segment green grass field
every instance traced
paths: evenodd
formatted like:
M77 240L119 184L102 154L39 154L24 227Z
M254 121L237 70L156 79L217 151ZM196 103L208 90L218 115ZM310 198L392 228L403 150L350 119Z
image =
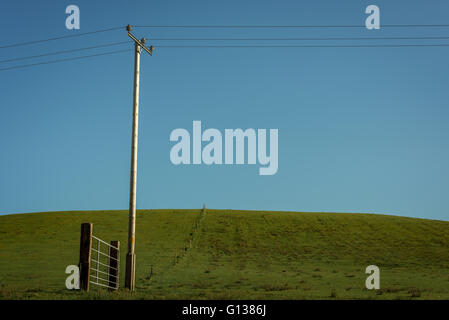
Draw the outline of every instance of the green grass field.
M106 290L93 287L89 294L65 289L66 265L78 264L80 224L86 222L94 223L94 235L106 240L121 240L121 288L124 283L124 275L128 216L126 211L62 212L8 215L0 216L0 299L449 299L449 222L427 220L381 215L326 213L272 212L209 210L203 215L200 210L139 210L137 217L136 246L136 292L131 293L124 289L111 293ZM365 268L372 264L380 267L380 290L365 290ZM154 272L150 278L151 265Z

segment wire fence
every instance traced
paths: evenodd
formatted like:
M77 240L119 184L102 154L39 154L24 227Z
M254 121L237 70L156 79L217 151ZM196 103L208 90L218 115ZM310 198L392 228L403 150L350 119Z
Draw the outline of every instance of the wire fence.
M119 285L120 263L120 249L118 244L114 240L110 244L92 235L92 241L90 269L89 282L94 285L107 288L114 290L118 289Z

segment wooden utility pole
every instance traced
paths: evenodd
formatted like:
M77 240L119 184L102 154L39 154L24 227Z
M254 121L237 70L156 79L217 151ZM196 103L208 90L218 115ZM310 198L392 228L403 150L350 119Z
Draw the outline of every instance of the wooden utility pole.
M139 98L139 84L140 62L140 54L142 48L152 56L153 46L146 47L144 38L139 41L135 36L131 34L131 27L129 24L126 29L127 29L129 37L134 40L135 49L134 74L133 112L132 138L131 155L130 189L129 204L129 217L128 240L128 251L126 259L126 266L125 287L133 291L135 287L135 263L136 259L135 250L135 235L136 213L137 164L138 131Z

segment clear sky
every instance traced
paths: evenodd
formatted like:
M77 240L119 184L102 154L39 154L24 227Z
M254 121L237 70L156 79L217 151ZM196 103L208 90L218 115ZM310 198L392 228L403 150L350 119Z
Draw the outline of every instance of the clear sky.
M187 37L388 37L449 36L449 28L385 28L377 30L332 29L247 29L243 30L163 29L135 29L135 35L148 38L156 47L154 56L142 55L141 76L138 188L137 208L199 208L204 203L211 208L380 213L447 220L449 216L449 47L389 48L224 48L192 49L156 48L169 43L150 38ZM0 72L0 214L62 210L123 209L128 208L133 76L133 52L121 54ZM443 1L333 1L75 1L2 1L0 13L0 46L132 24L139 25L363 25L366 17L365 8L372 3L381 8L381 24L448 24L449 2ZM170 132L176 128L185 128L192 132L192 120L201 120L204 129L247 128L279 128L279 170L275 176L259 176L258 165L175 166L170 161ZM27 46L0 49L0 60L128 40L125 29L93 35ZM65 7L70 4L79 5L81 12L80 31L65 29ZM126 44L115 48L0 64L0 68L10 66L133 47ZM449 43L449 40L403 40L370 41L365 43ZM351 42L334 41L323 44L346 44ZM187 41L179 44L200 44ZM298 44L318 44L311 41Z

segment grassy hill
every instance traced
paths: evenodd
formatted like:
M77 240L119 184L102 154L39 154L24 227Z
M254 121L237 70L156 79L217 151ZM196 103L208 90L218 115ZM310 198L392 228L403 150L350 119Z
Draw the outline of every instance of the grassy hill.
M122 289L115 293L94 288L88 293L65 290L65 266L78 263L80 223L88 222L94 223L94 235L106 240L120 240L122 245L121 286L124 278L128 216L126 211L62 212L24 214L0 216L0 299L115 299L367 299L449 299L449 222L426 220L383 215L215 210L208 209L203 215L200 210L140 210L137 215L136 248L137 261L136 292L132 293ZM365 268L373 263L381 269L380 291L365 290Z

